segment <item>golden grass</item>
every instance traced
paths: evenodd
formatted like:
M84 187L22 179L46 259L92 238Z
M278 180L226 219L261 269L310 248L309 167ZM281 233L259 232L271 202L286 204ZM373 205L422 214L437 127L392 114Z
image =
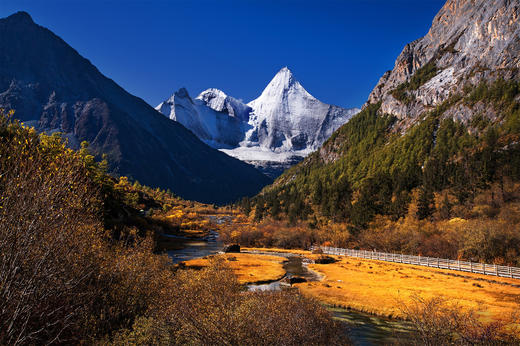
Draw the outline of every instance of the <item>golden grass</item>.
M225 254L212 256L186 261L185 263L187 267L203 267L209 265L210 257L219 257L225 259L227 264L228 264L237 276L239 282L243 284L249 284L267 282L279 280L286 274L282 264L288 260L284 257L267 255L262 255L242 253L229 253Z
M458 304L463 308L477 309L483 312L483 320L493 320L507 317L512 313L519 310L520 304L520 287L515 287L510 284L520 285L520 280L508 279L454 271L441 270L432 268L345 257L337 257L339 261L332 264L313 264L308 267L324 276L323 281L298 284L300 291L305 295L312 296L327 304L335 305L383 316L404 317L399 308L400 302L409 303L412 295L419 295L424 298L429 298L440 296Z

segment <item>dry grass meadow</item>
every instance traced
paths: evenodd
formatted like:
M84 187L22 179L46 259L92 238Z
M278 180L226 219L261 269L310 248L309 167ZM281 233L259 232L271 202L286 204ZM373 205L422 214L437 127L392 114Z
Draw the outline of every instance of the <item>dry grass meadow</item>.
M336 257L338 262L331 264L310 264L309 268L323 275L323 281L298 284L300 291L305 295L314 297L326 304L334 305L383 316L404 317L400 308L403 304L408 304L416 295L426 299L440 297L457 304L462 308L478 310L485 321L496 320L509 317L518 310L520 303L520 280L494 277L455 271L441 270L433 268L346 257Z
M188 268L200 268L209 266L213 258L214 259L223 259L226 263L233 271L241 284L247 284L260 283L274 281L281 279L286 274L282 264L288 260L286 258L278 256L262 255L243 253L227 253L229 254L224 254L212 256L186 261L185 264Z

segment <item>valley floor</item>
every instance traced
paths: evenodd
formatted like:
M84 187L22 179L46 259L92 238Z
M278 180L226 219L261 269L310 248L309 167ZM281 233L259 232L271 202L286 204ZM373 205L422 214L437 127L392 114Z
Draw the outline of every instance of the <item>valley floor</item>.
M463 308L469 308L479 311L482 315L484 320L495 320L508 317L517 311L520 303L520 280L491 277L477 274L463 273L452 271L379 261L337 256L337 262L330 264L310 264L310 268L324 276L323 281L299 284L298 287L303 294L315 297L324 303L389 317L403 317L402 304L409 304L416 295L425 299L441 297Z
M482 320L486 322L508 318L516 312L520 303L520 280L487 276L433 268L340 256L331 256L338 260L334 263L326 264L309 264L308 268L320 275L322 280L295 284L303 295L312 297L327 305L336 306L386 317L404 318L403 306L412 303L415 298L430 299L438 296L463 309L479 311ZM265 252L287 252L313 259L319 256L308 251L259 248L246 248L247 251L260 251L264 254L245 253L217 255L225 260L237 275L241 283L275 281L284 276L283 263L286 258L266 255ZM203 266L208 264L208 258L188 261L187 266Z

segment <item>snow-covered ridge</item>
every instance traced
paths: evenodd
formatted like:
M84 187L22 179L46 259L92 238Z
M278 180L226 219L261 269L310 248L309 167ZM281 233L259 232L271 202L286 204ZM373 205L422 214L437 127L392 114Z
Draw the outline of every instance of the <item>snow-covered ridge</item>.
M227 154L264 168L275 162L278 170L272 175L280 174L284 161L290 166L321 146L330 135L360 110L356 108L348 109L323 103L312 96L295 78L293 73L285 66L277 73L258 98L246 104L237 99L227 95L221 90L212 88L204 91L194 99L190 98L185 88L181 89L155 108L173 120L180 122L208 144L222 150Z
M209 107L219 112L224 112L231 116L239 119L246 122L249 120L249 115L253 109L243 103L239 100L227 95L223 91L213 88L211 88L204 91L198 95L196 99L203 102Z
M236 147L243 138L243 133L248 130L249 126L239 118L234 116L235 112L231 115L227 113L228 109L223 107L223 103L213 102L214 105L221 107L218 111L210 107L201 99L192 99L185 88L182 88L176 92L167 100L158 105L155 110L157 110L172 120L179 122L191 131L207 144L215 148L220 149L225 148L230 149ZM232 112L242 111L238 106L236 110L232 108Z

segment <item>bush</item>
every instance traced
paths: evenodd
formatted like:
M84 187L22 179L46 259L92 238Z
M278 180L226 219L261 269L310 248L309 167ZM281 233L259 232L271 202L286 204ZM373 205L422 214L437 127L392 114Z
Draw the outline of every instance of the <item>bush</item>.
M342 344L347 339L337 323L333 321L330 314L321 305L294 292L243 292L234 275L224 262L217 259L208 267L197 271L185 270L178 272L172 284L168 289L170 296L154 312L155 320L166 321L165 328L174 344L221 344L266 345L278 344L295 345ZM128 332L124 335L133 335Z
M293 293L262 294L258 293L244 293L230 269L219 263L199 272L179 271L175 276L169 257L153 254L154 242L151 236L141 237L138 229L126 229L113 239L103 227L104 205L107 195L103 192L122 190L122 199L111 199L113 210L124 210L141 201L143 187L138 196L124 178L118 183L105 175L102 170L84 150L78 152L68 149L58 135L50 136L40 135L0 114L0 344L93 344L97 343L132 344L266 344L279 343L282 336L284 344L335 344L341 342L339 329L328 312L316 303Z
M55 342L75 339L89 310L94 293L89 287L99 269L98 252L104 233L100 219L99 194L81 160L75 152L66 149L59 137L38 136L34 130L27 130L18 123L11 123L8 118L0 114L0 304L0 344Z
M441 298L424 299L418 296L414 296L409 304L401 303L401 309L404 314L411 323L415 332L413 335L414 344L429 345L446 345L450 344L465 345L486 345L509 344L518 344L518 329L514 326L518 321L516 316L510 316L500 321L486 323L481 321L479 314L476 310L464 310L456 304L451 304L447 301Z

